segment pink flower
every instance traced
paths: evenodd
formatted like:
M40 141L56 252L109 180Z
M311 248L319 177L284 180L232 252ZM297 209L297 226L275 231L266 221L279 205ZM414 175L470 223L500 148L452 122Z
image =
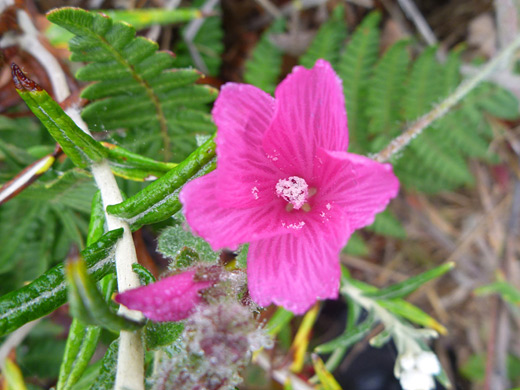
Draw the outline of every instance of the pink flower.
M168 277L151 284L127 291L116 295L115 301L133 310L139 310L148 318L155 321L178 321L187 318L191 313L194 308L201 300L199 294L200 290L210 287L214 283L210 281L199 282L194 281L195 271L185 271L185 272Z
M214 250L226 247L234 249L241 244L249 242L248 265L248 284L253 301L265 307L272 302L298 314L306 311L317 299L337 298L340 276L338 255L354 230L372 223L376 213L383 211L391 198L397 196L399 183L389 164L380 164L364 156L347 153L348 139L347 119L341 81L326 61L319 59L311 70L298 66L278 87L273 98L254 86L230 83L223 86L212 112L218 128L217 145L217 170L186 184L180 195L187 221L194 231L208 241Z

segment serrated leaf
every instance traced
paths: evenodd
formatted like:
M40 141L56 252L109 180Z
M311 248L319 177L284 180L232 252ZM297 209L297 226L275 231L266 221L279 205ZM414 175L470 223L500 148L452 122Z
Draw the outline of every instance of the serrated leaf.
M178 194L182 185L192 178L207 173L215 168L215 164L212 161L215 155L214 136L193 152L189 157L156 181L152 183L141 191L132 197L119 204L108 206L107 211L112 214L124 219L131 224L132 229L136 229L143 225L161 221L170 217L180 209L181 205L178 199Z
M79 256L74 256L69 258L65 267L65 271L68 287L68 299L70 306L70 313L76 318L85 324L99 326L116 333L122 330L135 330L139 329L144 325L130 319L118 315L113 312L99 291L96 285L89 276L85 261Z
M183 331L184 327L183 323L179 322L155 322L149 321L143 329L143 334L145 345L147 350L155 350L161 347L171 345L176 341Z
M274 21L272 25L263 33L258 43L251 54L251 58L245 62L244 78L245 82L254 85L268 93L272 94L275 90L281 69L282 57L282 51L272 42L271 37L274 34L283 32L285 25L285 20L280 18Z
M176 268L186 268L199 261L214 262L220 257L219 253L213 251L207 242L201 238L193 235L184 224L184 218L181 218L176 225L169 227L162 231L159 237L157 250L166 257L172 259L169 267Z
M51 135L60 145L65 153L78 167L83 168L87 167L93 163L102 160L106 155L104 148L89 135L82 131L75 123L51 97L37 84L25 76L21 70L13 63L12 68L13 78L18 93L33 113L42 123L47 129Z
M28 322L48 314L66 302L66 284L64 276L64 266L61 264L51 269L27 285L0 297L0 336L13 331ZM86 262L90 276L95 280L99 280L106 275L115 271L114 258L114 246L123 233L123 229L117 229L106 233L97 241L85 249L81 253Z
M63 8L49 12L48 19L76 34L70 43L73 61L90 62L76 73L76 77L82 80L98 82L85 90L84 94L91 99L100 99L86 106L81 114L92 129L107 130L123 128L131 129L137 127L146 126L148 130L161 135L165 158L168 159L171 151L169 134L174 131L175 124L171 122L171 111L181 110L188 106L200 109L202 104L212 102L216 97L217 91L207 86L195 85L186 81L197 72L188 70L176 72L169 69L174 65L175 60L171 53L157 51L159 45L142 37L135 37L135 29L126 23L113 21L109 18L100 14L79 9Z
M102 10L98 11L106 15L115 21L125 22L133 26L138 30L143 29L156 24L165 25L186 22L202 17L202 13L198 9L192 8L178 8L173 10L162 8L139 8L141 9L127 10Z
M156 279L153 275L148 269L141 265L137 263L133 263L135 264L132 264L132 268L133 272L137 274L142 285L144 286L155 282L157 280Z
M302 55L299 61L301 65L309 68L313 67L315 62L320 58L326 60L335 66L339 58L342 45L347 36L347 27L344 18L344 6L340 4L333 9L331 17L324 23L323 23L317 33L306 52Z
M368 123L363 102L365 101L369 82L373 67L377 60L379 48L379 32L378 27L381 17L380 13L374 12L365 17L352 36L344 51L340 57L337 67L337 71L343 82L343 87L348 116L349 126L349 136L351 144L349 148L352 151L366 151L368 147L366 136L366 131Z
M450 262L434 268L423 273L409 278L406 280L383 289L378 290L377 292L365 293L364 295L371 298L389 300L387 299L401 298L405 297L426 283L433 279L440 277L454 268L455 264L456 263Z

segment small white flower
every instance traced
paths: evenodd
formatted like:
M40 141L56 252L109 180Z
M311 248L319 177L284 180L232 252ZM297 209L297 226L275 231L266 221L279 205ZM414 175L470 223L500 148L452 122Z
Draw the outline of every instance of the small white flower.
M430 390L434 388L435 384L433 379L431 375L426 374L416 369L412 369L403 372L401 376L400 381L403 390Z
M424 351L418 356L416 361L416 365L419 371L426 374L433 375L439 374L441 369L439 361L433 352Z

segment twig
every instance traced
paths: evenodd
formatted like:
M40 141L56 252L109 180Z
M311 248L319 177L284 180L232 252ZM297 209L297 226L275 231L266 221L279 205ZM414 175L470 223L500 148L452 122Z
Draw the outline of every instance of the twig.
M413 124L402 134L390 142L390 144L373 157L376 161L385 162L405 147L426 128L437 119L443 116L455 105L481 82L491 74L504 60L509 58L520 45L520 34L513 41L510 45L503 50L483 67L478 74L460 84L458 88L447 98L428 113L419 119Z
M184 36L184 40L187 46L191 56L196 66L199 70L205 74L209 74L209 70L193 41L197 33L205 21L204 17L199 19L196 19L190 22L186 28ZM207 0L204 4L200 9L203 14L208 14L217 4L220 0Z
M426 21L418 9L413 1L409 0L398 0L398 2L405 13L412 21L421 35L428 45L434 45L437 43L437 39L435 35Z
M139 332L121 331L118 355L118 361L116 377L115 390L144 390L144 352ZM63 70L55 59L38 40L38 32L27 14L23 11L19 11L18 15L23 34L12 37L20 47L35 57L45 69L49 76L58 101L60 102L67 98L70 93ZM119 291L124 291L128 289L138 287L140 283L138 277L132 270L132 264L137 263L137 258L131 232L127 223L105 212L108 229L124 228L124 234L117 246L115 256L118 286ZM107 162L103 161L92 166L91 170L97 185L100 189L104 207L122 202L122 197L112 172ZM91 135L77 108L71 107L65 111L83 131ZM120 312L131 318L138 320L142 319L142 314L120 306Z

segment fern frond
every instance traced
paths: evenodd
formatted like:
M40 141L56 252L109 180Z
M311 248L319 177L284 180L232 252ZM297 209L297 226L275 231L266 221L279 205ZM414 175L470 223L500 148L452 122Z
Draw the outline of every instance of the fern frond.
M372 69L378 58L379 44L379 37L380 33L378 27L381 16L379 13L375 12L366 17L355 31L340 58L337 67L338 74L342 78L349 123L349 133L351 141L351 147L353 152L362 152L368 150L367 135L368 120L364 111L364 103L366 100L367 91Z
M344 5L337 5L334 9L328 21L327 21L321 26L306 52L301 57L299 61L302 66L309 68L313 67L317 59L325 59L335 66L339 58L341 47L347 36L347 27L344 18Z
M285 19L278 19L263 33L249 60L245 64L245 69L243 77L246 83L254 85L267 92L272 94L275 90L280 73L283 53L271 40L271 35L283 32L285 25Z
M193 70L174 71L170 69L175 61L171 53L157 51L159 45L144 38L135 36L135 29L130 25L120 22L115 22L103 15L72 8L63 8L48 13L48 19L76 35L69 43L72 53L71 60L90 62L76 73L76 78L85 81L97 81L93 85L86 88L82 96L96 101L92 103L83 110L82 115L93 130L107 130L145 126L152 131L160 133L163 140L164 154L168 159L170 146L169 135L175 131L171 113L184 110L188 107L196 108L215 99L217 90L201 85L193 85L194 80L198 74ZM189 131L194 132L200 130L193 126Z
M371 134L385 134L388 141L395 136L399 129L401 117L401 99L395 97L404 95L405 87L404 83L408 73L408 65L410 61L409 54L407 49L408 41L400 41L395 44L389 49L375 67L373 76L368 87L367 102L367 106L366 111L369 118L368 132Z
M441 88L442 82L441 67L434 57L438 47L433 46L426 49L413 64L406 86L406 93L403 100L404 119L410 120L414 120L425 113L431 110L433 105L441 96L442 91Z

